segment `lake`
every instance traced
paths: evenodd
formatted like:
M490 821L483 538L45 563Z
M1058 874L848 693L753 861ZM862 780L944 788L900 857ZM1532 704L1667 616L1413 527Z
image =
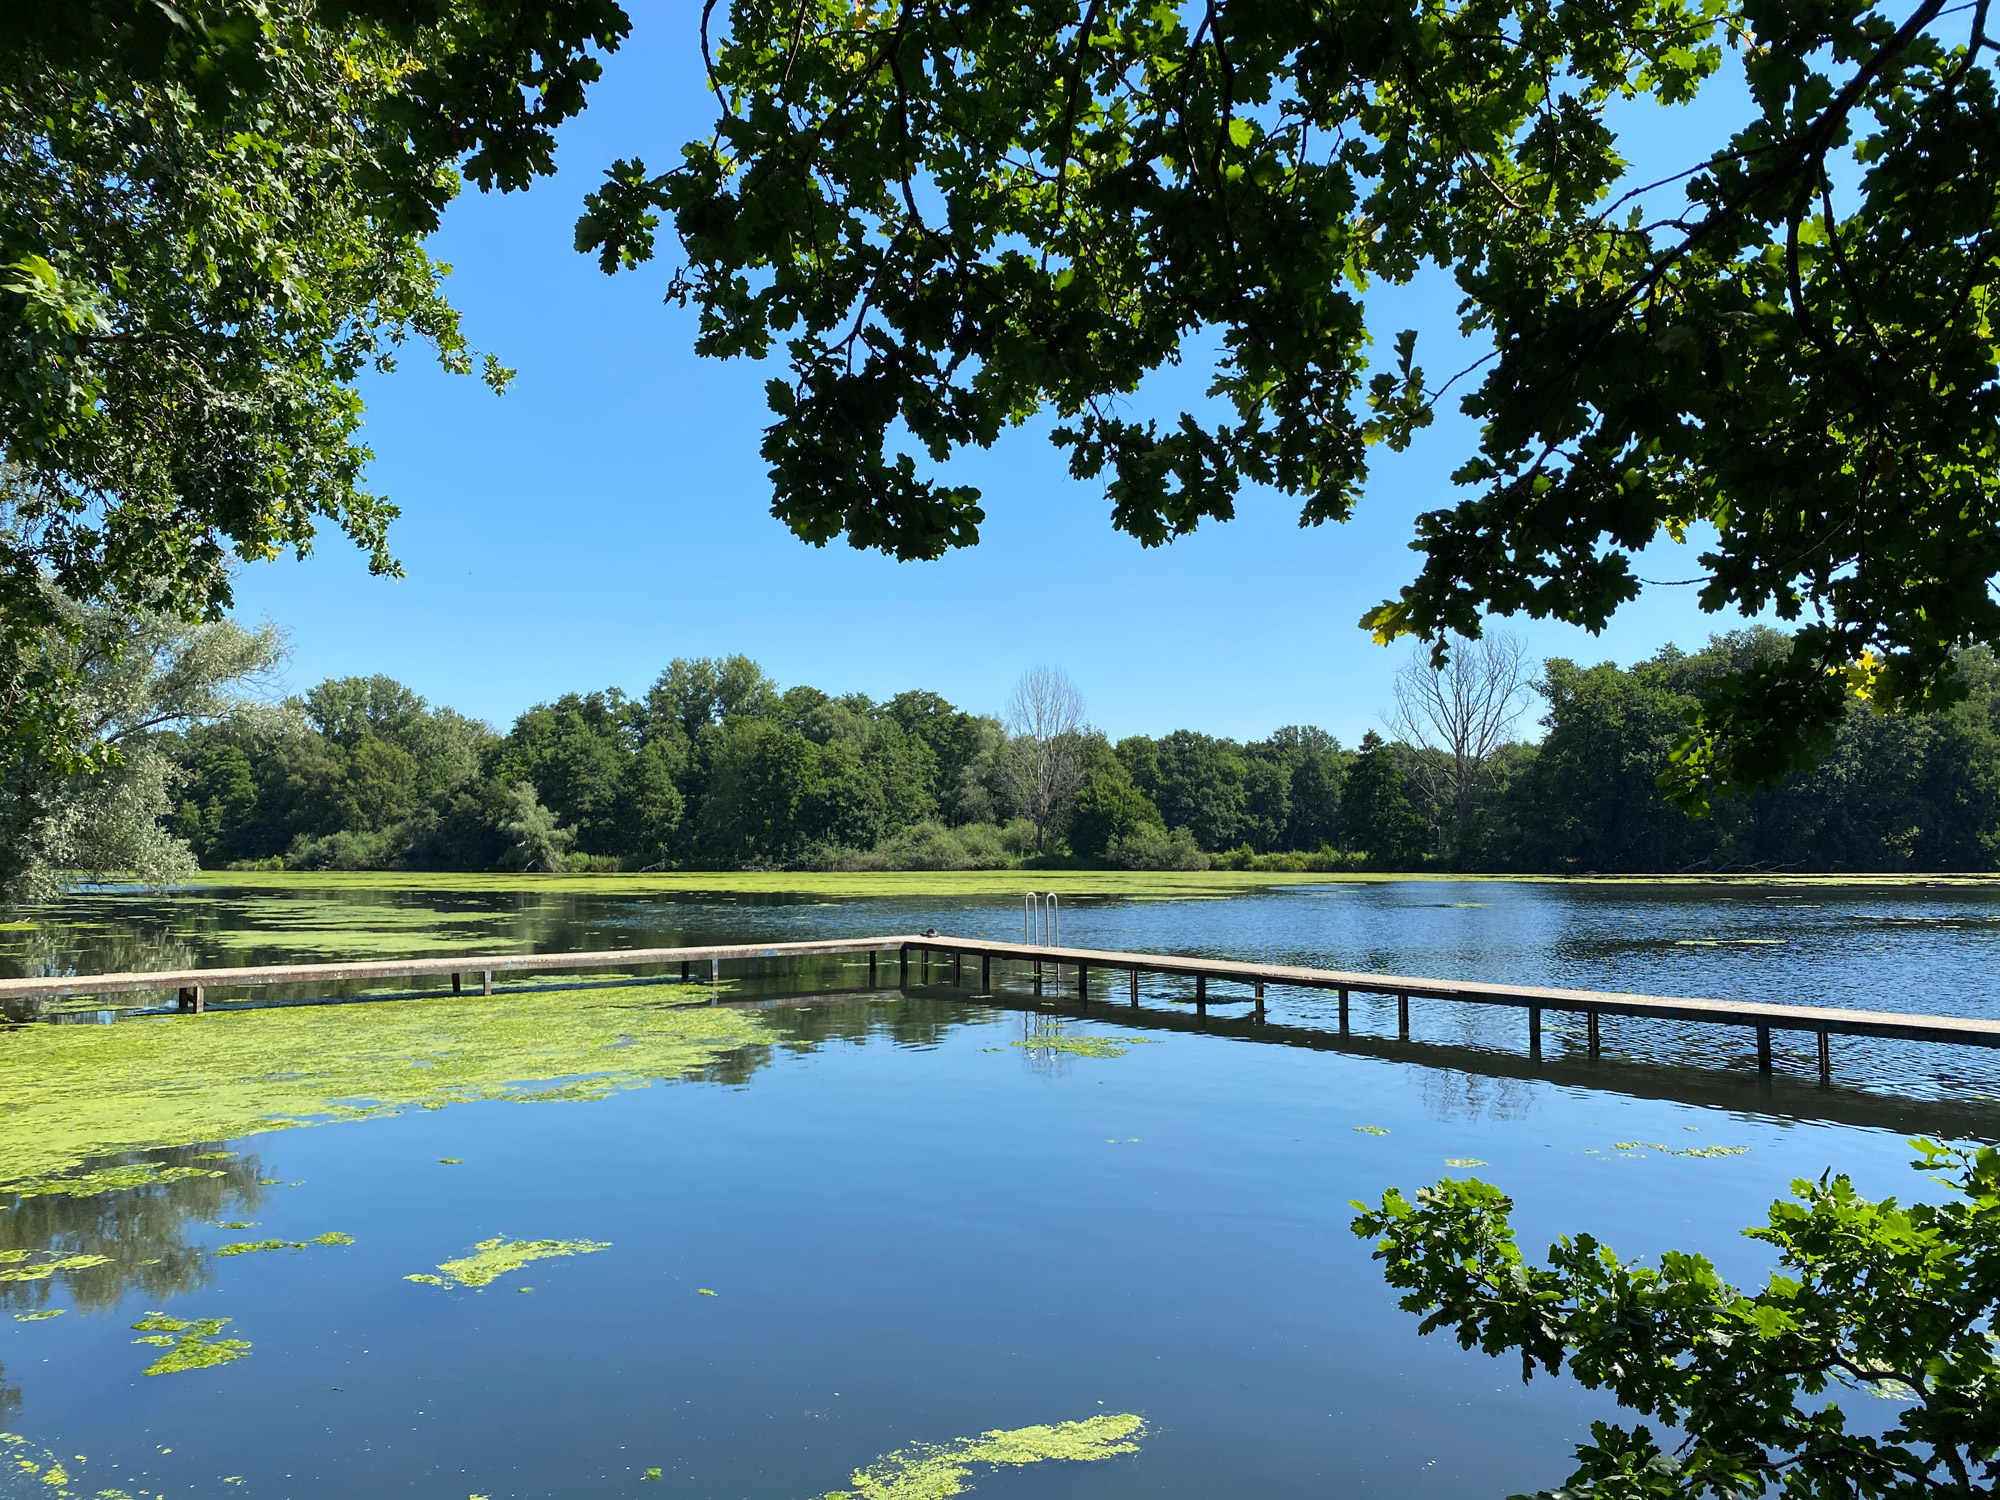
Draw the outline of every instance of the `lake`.
M971 1486L982 1496L1501 1496L1555 1485L1605 1399L1418 1334L1348 1225L1354 1201L1472 1171L1512 1193L1526 1245L1585 1228L1630 1254L1699 1247L1738 1280L1762 1276L1763 1248L1736 1237L1791 1180L1837 1165L1870 1194L1926 1191L1906 1164L1910 1131L1991 1135L1996 1079L1979 1054L1836 1040L1836 1090L1812 1088L1808 1053L1766 1087L1745 1068L1749 1039L1612 1020L1597 1067L1552 1016L1540 1068L1525 1060L1519 1015L1417 1004L1410 1045L1394 1042L1393 1003L1356 999L1354 1038L1329 1037L1331 996L1272 991L1266 1028L1223 1018L1198 1031L1181 986L1149 980L1145 1016L1036 1003L1015 977L991 1005L937 987L867 992L864 968L823 963L700 986L630 985L22 1027L0 1036L0 1354L0 1417L19 1494L804 1499L851 1491L900 1500ZM1066 943L1459 977L1989 1015L1999 905L1984 886L1567 886L1435 881L1270 888L1211 900L1066 902ZM919 930L1018 938L1019 898L844 900L552 893L230 889L81 895L0 936L9 972L799 939Z

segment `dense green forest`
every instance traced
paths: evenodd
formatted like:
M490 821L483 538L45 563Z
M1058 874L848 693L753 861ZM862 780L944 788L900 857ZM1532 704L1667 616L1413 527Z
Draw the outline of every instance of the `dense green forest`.
M1040 738L917 689L882 702L800 686L782 691L749 659L674 661L641 698L610 688L531 707L503 735L383 677L332 680L281 706L201 723L162 742L183 776L167 824L207 867L488 869L979 868L1013 863L1188 867L1463 869L1566 872L1740 869L1954 870L1994 868L2000 848L2000 673L1984 651L1964 657L1965 701L1925 717L1880 716L1854 701L1829 757L1816 769L1695 820L1668 803L1656 781L1706 682L1788 649L1783 635L1759 629L1718 637L1694 654L1670 648L1630 669L1553 659L1540 665L1540 742L1512 737L1455 766L1449 749L1369 734L1354 748L1313 727L1290 727L1248 744L1187 729L1111 742L1082 724Z

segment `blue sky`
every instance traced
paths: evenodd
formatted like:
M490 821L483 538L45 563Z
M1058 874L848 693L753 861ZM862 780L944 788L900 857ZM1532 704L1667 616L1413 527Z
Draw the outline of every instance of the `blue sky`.
M1367 496L1351 524L1300 530L1294 502L1269 492L1248 494L1236 519L1152 551L1111 530L1102 491L1071 481L1043 426L1019 430L950 467L983 488L988 519L980 547L926 564L800 543L772 517L758 445L766 417L762 367L694 358L692 313L662 304L669 262L610 279L570 247L579 200L613 158L640 153L659 166L711 121L695 45L696 6L634 4L635 33L561 143L559 175L523 195L463 195L436 241L470 337L520 373L505 396L438 372L413 351L400 371L366 385L373 483L404 508L392 538L407 578L369 578L360 554L332 534L309 560L246 567L238 580L239 616L272 618L292 635L288 682L299 690L327 676L382 672L502 728L522 709L566 691L614 686L641 692L671 657L748 653L780 682L878 696L926 686L973 710L999 711L1020 672L1039 663L1062 665L1080 685L1094 721L1114 736L1187 727L1252 738L1289 723L1318 723L1352 744L1391 701L1390 679L1410 648L1376 648L1354 622L1413 574L1412 517L1453 500L1447 476L1474 441L1469 423L1447 414L1402 456L1379 451ZM1630 663L1670 641L1692 644L1739 621L1701 615L1688 588L1650 588L1597 639L1570 627L1514 621L1534 653ZM1420 329L1419 357L1435 375L1461 365L1449 282L1437 278L1376 297L1371 320L1385 349L1398 327ZM1693 117L1634 119L1635 170L1684 165L1691 132L1717 117L1704 100ZM1684 579L1698 570L1690 550L1662 545L1643 561L1642 576Z

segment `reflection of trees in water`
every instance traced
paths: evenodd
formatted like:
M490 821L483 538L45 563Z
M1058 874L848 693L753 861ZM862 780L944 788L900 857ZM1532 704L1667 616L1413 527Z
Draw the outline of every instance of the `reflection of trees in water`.
M253 1155L228 1161L198 1161L199 1155L218 1146L198 1144L94 1159L89 1169L142 1163L219 1172L78 1197L51 1194L15 1199L0 1214L0 1250L26 1249L63 1256L98 1255L109 1257L106 1263L61 1271L48 1278L0 1283L0 1311L33 1311L48 1305L56 1282L65 1287L79 1311L113 1307L129 1290L142 1289L149 1297L189 1291L206 1284L210 1274L206 1250L186 1243L185 1230L191 1222L256 1215L263 1199L261 1162Z
M954 1026L967 1018L967 1007L951 1001L915 997L901 1000L862 998L824 1003L807 1003L760 1013L759 1019L771 1029L777 1044L798 1052L809 1052L831 1042L859 1044L878 1038L906 1047L932 1047L940 1044Z
M690 1075L706 1081L740 1086L772 1062L775 1049L803 1055L829 1044L863 1045L871 1040L886 1040L896 1046L915 1049L937 1047L954 1027L968 1020L968 1007L954 1002L912 997L900 1000L861 997L817 1003L811 997L793 996L798 1003L755 1012L758 1022L771 1032L771 1044L738 1048Z
M101 973L191 968L199 961L195 949L174 936L127 928L79 931L67 922L59 926L39 926L30 931L6 934L13 940L0 953L0 971L12 977L61 976L80 972ZM11 1002L6 1008L8 1019L29 1020L41 1013L41 1001Z
M19 1387L7 1382L4 1375L4 1369L0 1369L0 1429L11 1427L15 1416L20 1410L22 1403L22 1393Z

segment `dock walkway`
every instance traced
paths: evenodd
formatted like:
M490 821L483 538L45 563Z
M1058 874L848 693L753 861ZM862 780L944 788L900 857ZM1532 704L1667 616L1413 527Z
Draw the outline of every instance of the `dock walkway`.
M721 963L831 956L867 958L870 984L876 984L883 954L895 956L898 984L909 985L914 962L920 983L929 985L934 962L941 981L964 989L966 959L978 962L977 993L991 993L995 961L1026 966L1038 993L1047 984L1062 992L1065 974L1079 1004L1112 999L1112 976L1123 977L1127 1005L1138 1008L1142 973L1193 979L1198 1018L1212 1005L1249 1004L1261 1020L1269 987L1336 992L1341 1033L1349 1031L1349 997L1356 993L1396 997L1399 1039L1408 1040L1412 1000L1495 1006L1526 1011L1529 1054L1539 1058L1544 1011L1584 1015L1591 1057L1600 1051L1599 1019L1609 1015L1753 1029L1761 1071L1771 1072L1773 1030L1816 1035L1820 1080L1831 1080L1830 1036L1853 1036L1992 1048L2000 1047L2000 1020L1772 1003L1728 1001L1451 980L1206 958L960 938L928 933L801 942L560 953L494 955L0 979L0 1003L157 991L175 991L182 1011L202 1012L209 989L355 983L450 974L455 993L475 974L481 993L491 994L495 975L678 967L681 981L693 981L696 965L707 965L710 980L719 978ZM1212 993L1215 984L1231 986L1234 992Z

